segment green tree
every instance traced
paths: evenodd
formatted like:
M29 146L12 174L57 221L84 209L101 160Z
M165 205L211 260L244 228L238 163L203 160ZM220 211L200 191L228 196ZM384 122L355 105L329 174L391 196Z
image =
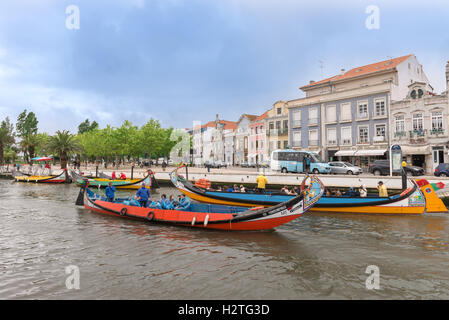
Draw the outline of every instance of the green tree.
M78 134L81 134L92 131L96 129L98 129L99 126L97 122L95 121L94 120L91 124L88 118L85 121L81 123L78 127Z
M20 144L24 153L25 159L29 162L31 158L33 158L35 154L35 150L41 140L37 137L38 127L38 121L35 114L32 112L27 113L26 108L18 117L16 125L16 130L19 136L22 140Z
M5 149L6 149L12 146L12 145L15 141L14 136L14 127L12 123L10 121L8 117L7 117L1 122L0 129L0 165L4 165L5 153Z
M54 136L50 136L45 147L46 150L53 153L53 154L57 154L60 158L61 162L61 168L63 169L67 167L67 160L70 155L74 153L79 153L83 151L83 148L80 142L75 135L70 134L67 130L59 131L59 129Z

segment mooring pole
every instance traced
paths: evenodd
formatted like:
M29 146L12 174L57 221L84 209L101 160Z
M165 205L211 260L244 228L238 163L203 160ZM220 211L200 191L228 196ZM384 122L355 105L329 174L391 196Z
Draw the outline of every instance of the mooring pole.
M133 174L134 166L131 166L131 181L133 178Z
M187 163L185 167L186 169L186 179L188 182L188 167Z
M96 165L96 173L95 177L98 178L98 165Z

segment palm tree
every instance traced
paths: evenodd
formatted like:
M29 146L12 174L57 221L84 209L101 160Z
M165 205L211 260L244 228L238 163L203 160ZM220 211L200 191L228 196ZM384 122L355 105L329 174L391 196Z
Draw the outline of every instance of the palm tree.
M62 132L58 130L54 136L49 137L46 146L46 151L59 155L61 162L61 169L65 169L67 166L67 159L70 154L75 153L82 152L83 148L81 144L78 139L74 135L69 133L69 131L63 130Z
M24 158L27 159L27 162L30 162L31 160L35 155L35 150L39 143L39 139L37 135L35 134L28 134L20 141L20 145L24 153Z

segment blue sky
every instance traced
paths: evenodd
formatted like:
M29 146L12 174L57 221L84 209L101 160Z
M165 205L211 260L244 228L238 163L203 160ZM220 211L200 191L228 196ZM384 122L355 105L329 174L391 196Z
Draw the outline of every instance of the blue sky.
M0 4L0 120L7 116L14 120L24 107L37 113L40 130L52 133L60 128L74 131L85 118L98 121L102 127L108 124L119 126L125 118L140 126L151 117L159 119L164 126L191 127L194 120L206 122L214 119L217 112L222 119L237 121L241 113L262 114L276 101L303 97L299 87L310 82L339 73L342 68L346 69L412 53L417 56L437 93L445 90L444 66L449 57L449 4L444 1L379 1L349 0L343 1L243 0L42 0L2 0ZM368 15L365 11L368 5L377 5L380 10L380 30L369 30L364 26ZM80 30L66 29L66 8L76 4L80 10Z

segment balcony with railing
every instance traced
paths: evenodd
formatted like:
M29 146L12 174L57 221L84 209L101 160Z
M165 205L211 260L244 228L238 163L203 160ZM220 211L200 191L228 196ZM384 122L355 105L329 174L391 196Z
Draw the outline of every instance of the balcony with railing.
M342 139L342 144L345 145L351 145L352 144L352 140L350 139Z
M442 128L434 128L436 129L431 129L430 131L430 135L436 136L440 135L444 135L445 133L444 129Z
M309 146L318 146L318 140L309 140Z
M288 128L279 128L277 129L271 129L267 130L267 134L268 136L277 135L284 135L288 134Z
M424 143L426 142L428 137L427 130L428 129L422 129L420 130L415 130L409 131L410 138L410 142L413 143Z
M294 147L298 147L296 148L302 147L302 142L300 141L293 141L292 146Z
M394 133L394 137L399 139L403 137L406 137L407 136L407 132L405 131L397 131Z
M327 142L328 146L337 146L337 140L328 140Z
M387 142L386 137L387 136L374 136L373 139L374 143L383 143Z

